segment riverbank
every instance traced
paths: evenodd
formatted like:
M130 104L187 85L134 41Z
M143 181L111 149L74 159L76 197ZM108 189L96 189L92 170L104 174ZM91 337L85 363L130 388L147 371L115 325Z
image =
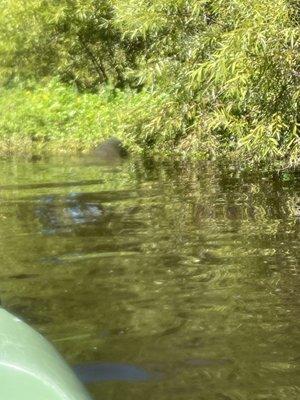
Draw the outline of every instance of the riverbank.
M233 134L225 140L223 135L202 128L199 134L199 127L182 124L184 111L188 116L189 110L179 110L175 101L166 94L159 95L148 91L116 90L107 86L98 92L79 92L73 85L65 85L54 79L37 84L25 83L9 88L2 88L0 94L0 155L27 154L45 152L54 154L88 152L108 137L116 136L122 140L132 154L149 154L161 157L174 156L183 159L202 159L227 160L231 162L241 162L245 164L263 163L281 168L300 164L296 142L290 148L271 141L274 146L267 146L265 153L263 148L258 149L251 142L251 145ZM177 117L181 111L181 116Z
M113 135L117 135L128 143L125 133L126 127L129 122L127 115L124 111L128 104L134 106L136 102L142 102L142 96L134 95L130 92L113 92L108 89L99 94L87 93L79 94L74 87L62 85L55 81L35 85L26 84L8 89L2 89L0 93L0 154L12 154L27 153L44 150L51 153L69 153L81 151L87 151L104 139Z
M9 88L2 88L0 92L0 154L27 154L33 151L44 151L55 154L66 153L88 152L104 140L112 136L116 136L125 143L131 153L140 154L140 153L157 154L163 156L176 152L180 156L186 154L177 147L172 137L166 135L162 126L161 114L164 110L166 95L159 96L146 91L118 90L107 86L98 92L86 92L80 93L75 86L62 84L53 79L39 84L25 83Z
M293 166L300 164L300 118L299 113L300 81L299 58L299 10L295 1L239 0L228 6L227 2L213 1L170 2L165 0L150 2L141 0L138 8L133 0L74 2L63 0L56 4L34 0L29 3L4 0L0 6L0 147L2 154L44 150L52 153L87 151L107 137L114 135L124 141L131 153L143 153L191 159L226 160L250 165Z

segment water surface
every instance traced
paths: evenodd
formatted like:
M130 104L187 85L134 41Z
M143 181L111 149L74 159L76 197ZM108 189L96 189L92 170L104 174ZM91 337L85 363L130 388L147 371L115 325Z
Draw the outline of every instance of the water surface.
M132 400L150 399L221 400L255 400L300 399L299 364L300 357L299 286L300 180L297 174L268 175L218 167L212 163L184 164L154 163L146 160L130 161L121 165L105 166L84 158L58 158L34 162L23 160L0 160L0 295L4 306L25 320L51 340L68 361L84 374L89 388L95 399Z

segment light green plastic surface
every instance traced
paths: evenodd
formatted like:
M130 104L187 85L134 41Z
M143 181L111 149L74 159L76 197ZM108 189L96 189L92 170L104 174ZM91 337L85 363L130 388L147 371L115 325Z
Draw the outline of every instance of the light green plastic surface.
M46 341L43 337L23 322L2 309L0 309L0 400L91 400L91 398L74 374L51 344Z

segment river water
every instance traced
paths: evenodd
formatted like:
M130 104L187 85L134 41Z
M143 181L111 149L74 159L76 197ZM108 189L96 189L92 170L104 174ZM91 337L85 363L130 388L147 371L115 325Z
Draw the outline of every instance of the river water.
M95 399L132 400L203 400L295 400L300 398L299 370L300 350L299 288L300 178L296 173L266 174L219 167L211 163L182 164L154 162L150 160L132 160L120 165L101 165L87 157L69 158L65 157L31 161L10 159L0 160L0 296L4 307L22 318L52 341L72 366L83 375Z

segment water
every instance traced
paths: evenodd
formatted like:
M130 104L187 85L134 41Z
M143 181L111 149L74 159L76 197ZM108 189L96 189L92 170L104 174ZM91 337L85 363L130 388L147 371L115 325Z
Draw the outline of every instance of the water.
M0 293L3 305L35 327L54 343L67 360L83 374L95 399L132 400L136 399L235 400L263 400L300 399L299 373L300 347L299 336L299 259L300 214L299 210L300 178L297 174L267 175L220 168L212 164L158 164L148 161L130 161L122 165L102 166L86 158L59 158L34 162L18 160L0 160Z

